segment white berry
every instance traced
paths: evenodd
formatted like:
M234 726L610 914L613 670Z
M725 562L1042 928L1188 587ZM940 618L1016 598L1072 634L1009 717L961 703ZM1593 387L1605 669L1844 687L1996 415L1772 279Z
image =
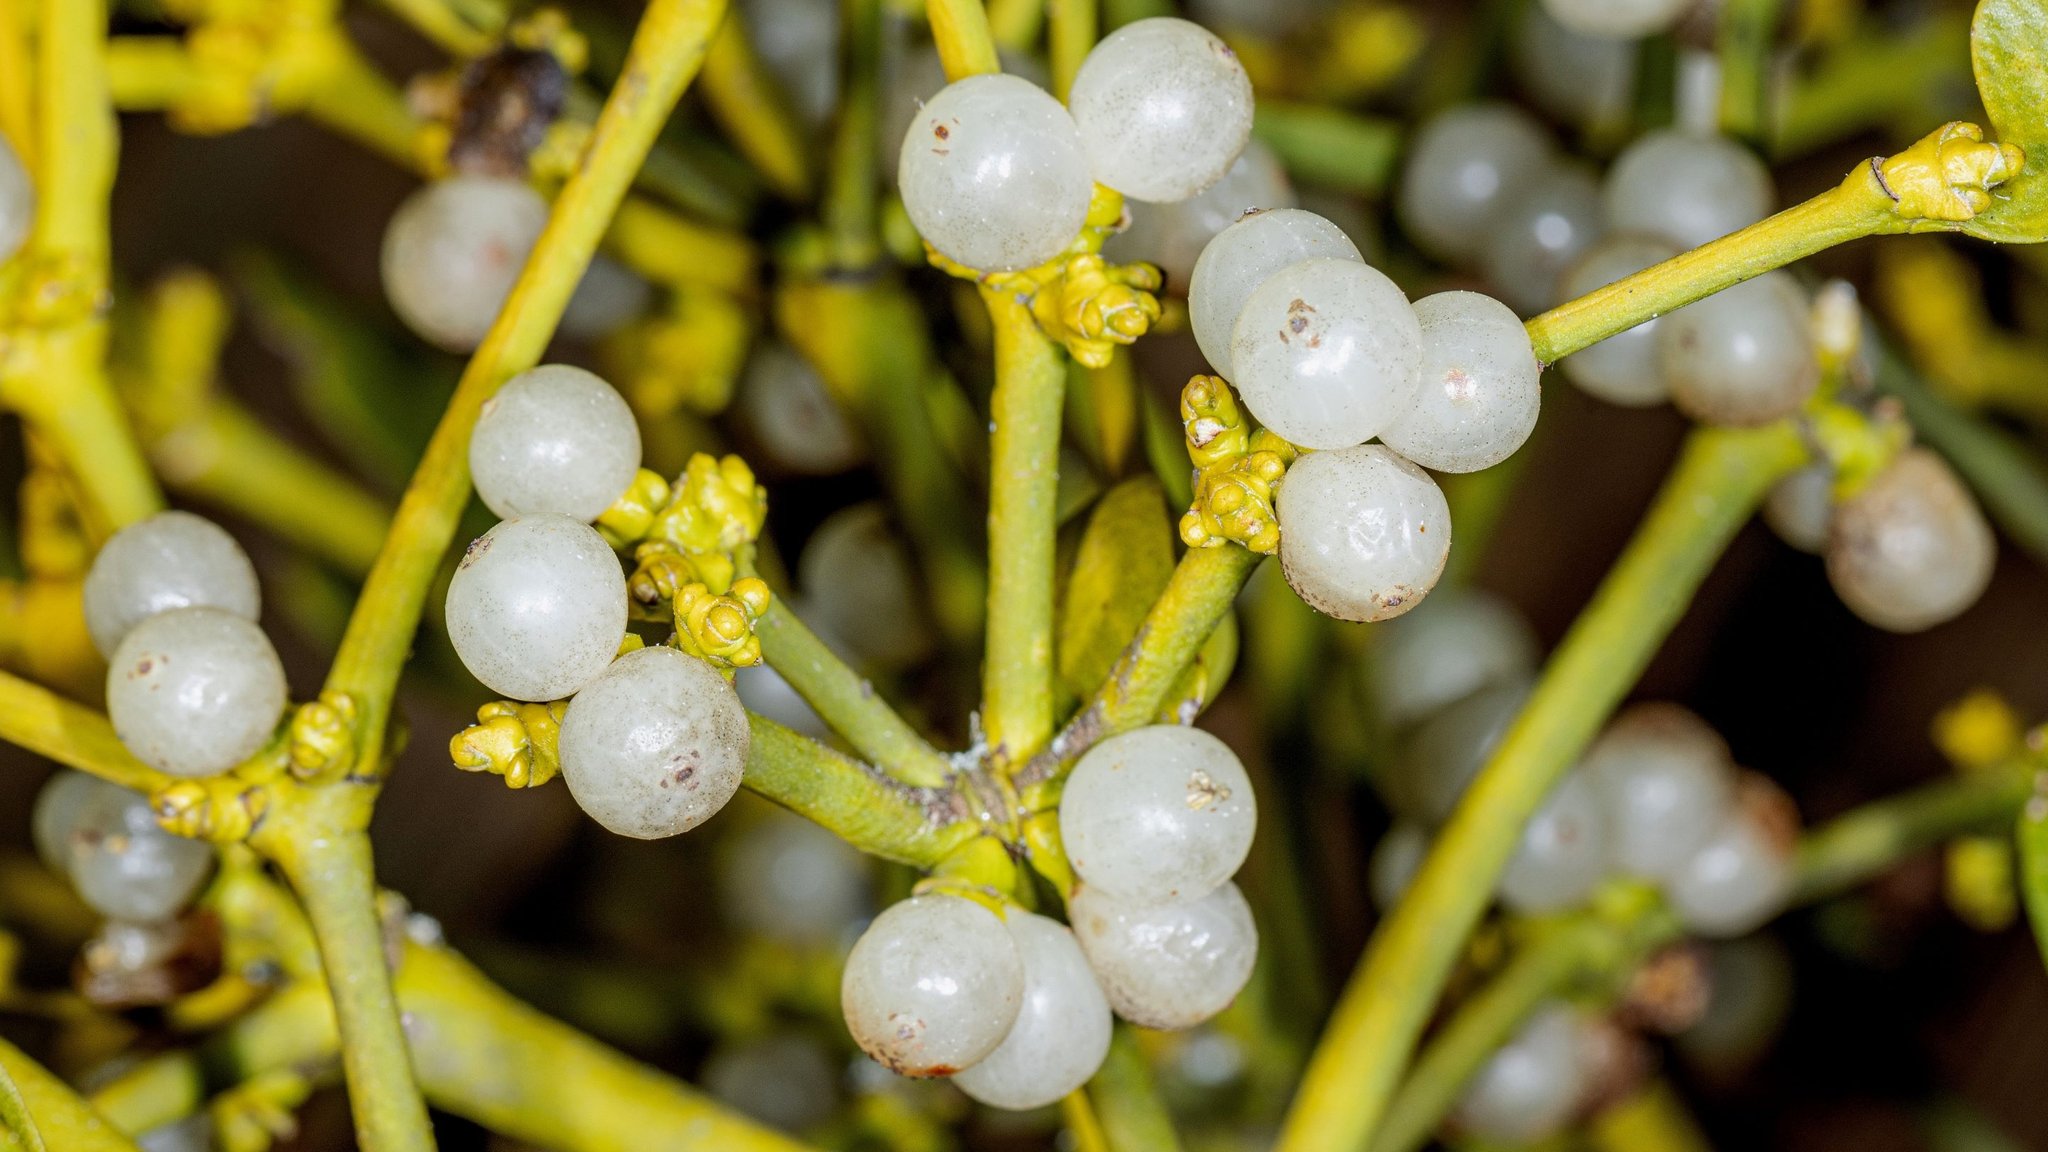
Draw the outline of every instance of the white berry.
M572 795L587 814L614 833L643 840L686 833L720 810L739 788L751 737L746 713L731 685L707 662L667 646L653 646L625 654L579 691L569 705L558 735L562 774Z
M1559 365L1566 377L1585 392L1609 403L1627 407L1641 407L1664 403L1670 396L1657 347L1657 334L1662 320L1653 318L1563 358ZM1679 254L1677 246L1660 238L1628 234L1608 236L1588 250L1564 275L1560 294L1566 299L1576 299Z
M1696 247L1760 221L1770 214L1775 195L1768 169L1748 149L1728 139L1667 130L1648 133L1625 149L1610 168L1603 191L1603 204L1610 229L1659 237L1685 248Z
M1187 293L1196 264L1207 245L1225 229L1248 214L1296 207L1298 200L1283 167L1270 149L1255 139L1248 144L1221 180L1190 199L1167 204L1126 203L1132 225L1105 241L1104 257L1122 263L1142 261L1159 265L1171 290ZM1227 344L1227 326L1220 337Z
M1235 381L1231 345L1234 328L1254 290L1280 270L1305 260L1321 258L1362 260L1358 248L1340 227L1320 215L1295 208L1280 208L1246 215L1219 231L1202 250L1191 274L1188 290L1190 326L1203 353L1216 374Z
M1554 1004L1541 1008L1510 1041L1489 1057L1462 1093L1455 1115L1461 1127L1481 1139L1516 1145L1532 1144L1559 1130L1577 1107L1587 1087L1577 1013L1569 1007Z
M282 663L261 628L241 616L211 607L188 607L157 614L132 628L110 658L106 689L109 718L122 741L139 759L173 776L200 777L223 772L251 756L269 741L287 704L287 687Z
M62 769L45 784L35 803L33 829L38 852L52 871L69 880L85 902L102 915L113 919L149 923L172 918L187 904L210 869L215 855L209 845L172 834L158 824L148 796L83 773Z
M1796 411L1818 384L1818 367L1812 342L1805 296L1789 274L1778 270L1724 290L1671 313L1660 322L1657 336L1661 367L1676 407L1694 419L1715 424L1745 426L1767 423Z
M1417 605L1441 576L1451 542L1450 510L1440 489L1424 471L1381 445L1364 445L1343 450L1311 453L1296 461L1282 483L1277 512L1282 533L1280 556L1286 581L1307 604L1325 614L1353 622L1394 619Z
M260 591L254 565L233 538L216 524L189 512L164 511L124 528L108 540L95 557L82 587L86 625L100 654L109 658L132 627L160 612L190 606L215 607L254 622L260 614Z
M769 463L785 471L801 475L833 475L860 465L867 455L859 429L827 389L817 372L796 351L776 341L755 348L734 398L735 411Z
M34 184L10 142L0 136L0 264L4 264L18 252L30 234L35 216L36 200Z
M1996 539L1971 493L1942 459L1924 448L1907 449L1836 510L1826 549L1828 577L1838 596L1863 620L1893 632L1918 632L1952 619L1973 605L1988 585L1996 560Z
M1440 260L1469 265L1481 255L1489 221L1545 167L1556 149L1547 130L1521 108L1504 104L1474 104L1449 109L1426 120L1411 142L1396 197L1396 210L1403 227L1420 248Z
M867 858L832 833L804 818L774 809L757 824L743 831L722 862L720 892L725 915L749 930L776 940L797 943L831 941L868 910L872 875Z
M617 557L595 529L564 516L537 516L503 522L470 544L451 581L444 610L452 644L467 669L489 689L516 700L545 701L573 695L607 668L624 637L627 613L625 579Z
M1610 859L1610 839L1598 792L1580 772L1567 774L1523 828L1517 847L1502 877L1500 891L1504 903L1523 914L1540 914L1562 910L1582 903L1606 874Z
M383 239L381 262L384 289L393 309L416 334L448 351L470 352L482 341L505 301L547 221L548 203L523 180L461 174L431 183L412 193L392 217Z
M1588 750L1581 769L1599 791L1608 816L1616 867L1629 874L1652 878L1666 876L1704 843L1734 804L1735 772L1726 744L1714 730L1689 710L1672 703L1639 704L1622 713Z
M1403 419L1415 403L1421 381L1422 339L1419 319L1399 288L1384 273L1352 259L1311 259L1282 269L1254 288L1233 328L1230 353L1235 383L1246 408L1265 426L1294 444L1315 449L1348 448L1377 436Z
M1083 884L1069 903L1073 928L1112 1008L1120 1017L1145 1027L1167 1029L1190 1028L1227 1008L1249 978L1257 953L1257 930L1248 905L1235 884L1227 883L1201 899L1164 904L1121 900Z
M1244 147L1252 127L1253 97L1251 82L1234 52L1218 37L1192 22L1171 17L1153 17L1133 22L1113 32L1094 47L1075 76L1068 100L1096 181L1143 202L1174 202L1188 199L1219 181Z
M1071 930L1053 920L1021 911L1011 911L1005 921L1023 965L1024 991L1020 1010L1007 1036L991 1054L953 1077L953 1082L972 1098L994 1107L1019 1110L1048 1106L1087 1082L1103 1062L1112 1038L1112 1019L1109 1005Z
M1425 468L1454 473L1478 471L1503 461L1522 446L1536 426L1540 402L1539 368L1523 323L1505 304L1477 292L1444 292L1417 301L1413 307L1422 331L1421 382L1412 407L1379 435L1384 445Z
M1236 755L1217 737L1196 728L1153 724L1096 743L1081 759L1066 783L1059 812L1063 844L1077 875L1089 886L1126 901L1163 902L1200 898L1220 886L1238 870L1249 852L1256 825L1256 804L1250 781Z
M544 365L517 375L484 404L470 441L469 461L477 493L490 510L505 520L546 513L588 522L602 514L630 485L642 460L638 425L624 399L606 381L583 369L567 365Z
M1514 606L1480 589L1464 588L1437 594L1419 608L1374 632L1371 667L1373 690L1382 723L1397 730L1419 721L1486 687L1534 673L1539 648L1533 631Z
M996 913L965 897L941 893L914 897L891 906L874 920L845 960L841 991L842 1008L851 1036L867 1054L892 1071L908 1076L947 1076L973 1066L996 1050L1017 1020L1025 992L1024 963L1013 937Z

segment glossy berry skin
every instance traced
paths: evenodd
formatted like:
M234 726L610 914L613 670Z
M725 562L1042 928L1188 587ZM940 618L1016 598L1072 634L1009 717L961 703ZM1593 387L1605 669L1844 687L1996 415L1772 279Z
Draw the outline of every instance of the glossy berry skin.
M721 909L727 917L748 930L774 940L811 945L832 941L870 910L872 878L868 859L830 832L804 818L777 810L742 831L725 855L719 872Z
M1776 787L1753 776L1745 781L1738 799L1703 843L1665 878L1662 886L1668 904L1689 932L1716 939L1742 936L1759 928L1783 908L1795 881L1793 845L1785 827L1792 803Z
M1312 259L1288 266L1264 280L1249 296L1232 329L1230 356L1241 401L1260 423L1294 444L1313 449L1347 448L1373 438L1399 422L1413 407L1421 381L1422 337L1419 320L1399 288L1382 273L1358 260Z
M391 305L408 327L427 341L452 352L469 352L482 343L547 221L547 202L522 180L475 175L459 175L429 183L410 196L392 217L384 236L381 260L384 289Z
M1421 383L1410 410L1379 435L1384 445L1419 465L1440 472L1465 473L1492 467L1517 451L1535 429L1540 405L1539 367L1523 324L1507 306L1482 294L1458 291L1441 293L1417 301L1414 310L1422 331Z
M1219 376L1235 381L1231 342L1235 326L1253 292L1270 277L1290 266L1311 259L1362 260L1357 247L1341 228L1320 215L1296 208L1279 208L1243 216L1217 233L1202 250L1189 280L1190 326L1206 359Z
M1092 196L1092 184L1078 131L1064 106L1030 82L1004 73L970 76L950 84L929 101L905 135L897 172L905 209L920 234L942 254L967 267L985 271L1009 271L1033 267L1053 258L1078 237Z
M1766 218L1776 197L1768 170L1748 149L1726 138L1662 130L1648 133L1625 149L1610 168L1602 195L1608 225L1612 230L1660 237L1686 249L1697 247Z
M1801 469L1774 485L1763 506L1762 515L1766 523L1781 540L1797 550L1817 555L1825 552L1834 516L1833 492L1834 469L1823 461Z
M130 630L110 659L106 685L108 716L122 741L139 759L168 774L202 778L226 771L257 752L271 739L288 702L285 674L278 656L260 627L243 617L211 607L189 607L158 613Z
M192 606L214 607L254 622L260 615L260 590L254 565L233 538L215 523L187 512L170 510L129 525L110 538L96 556L83 584L85 623L101 655L110 657L127 633L140 622L163 611Z
M1565 27L1584 36L1616 39L1636 39L1669 29L1693 6L1696 0L1543 0L1543 9Z
M1461 1129L1488 1141L1517 1145L1534 1143L1556 1132L1571 1117L1588 1085L1582 1058L1581 1027L1576 1011L1564 1005L1552 1004L1539 1009L1520 1031L1483 1064L1461 1096L1455 1115Z
M1017 1019L1000 1045L983 1060L953 1076L953 1083L976 1101L998 1108L1022 1110L1048 1106L1086 1083L1103 1063L1112 1037L1112 1010L1070 929L1045 917L1013 909L1004 919L1024 967L1024 995Z
M1251 136L1253 101L1252 84L1235 54L1219 37L1196 24L1173 17L1153 17L1132 22L1111 33L1093 48L1076 74L1068 98L1095 180L1136 200L1171 203L1191 198L1222 179Z
M735 411L769 463L782 471L802 475L833 475L854 468L866 459L866 447L852 419L844 412L810 364L785 344L770 341L754 349L735 397Z
M895 669L914 664L929 654L935 641L913 558L885 504L872 501L843 508L818 525L798 559L798 585L807 595L798 614L860 668Z
M624 399L606 381L583 369L568 365L544 365L519 374L485 402L470 441L469 460L475 488L486 506L503 520L533 515L559 515L589 523L601 515L631 484L642 460L638 424Z
M562 722L558 741L562 775L572 795L587 814L616 834L642 839L662 838L691 830L722 808L739 789L751 736L746 714L730 684L707 662L664 645L627 652L575 695Z
M617 557L593 527L562 516L535 516L501 523L471 543L450 584L444 611L452 644L467 669L489 689L516 700L545 701L573 695L608 667L624 637L627 616L625 578Z
M598 341L615 333L647 312L653 296L653 288L641 274L601 254L592 258L565 308L559 324L560 335L583 341Z
M996 1050L1017 1020L1026 990L1023 961L1013 936L998 915L979 903L956 895L937 893L913 897L887 908L870 925L845 960L840 997L847 1026L857 1044L880 1064L904 1076L950 1076L979 1062Z
M1527 95L1543 110L1576 126L1610 125L1625 112L1636 91L1639 46L1630 40L1582 35L1563 26L1540 3L1525 5L1510 37L1510 62Z
M1430 848L1431 834L1422 824L1400 819L1389 829L1375 847L1368 865L1368 887L1374 906L1383 914L1389 912L1410 887Z
M1396 197L1396 213L1407 235L1430 256L1451 263L1468 266L1480 258L1489 222L1549 164L1555 148L1547 129L1521 109L1507 104L1471 104L1448 109L1425 122L1411 142Z
M1250 850L1256 824L1256 804L1250 781L1236 755L1220 739L1199 729L1154 724L1097 742L1078 762L1063 791L1059 815L1063 844L1076 873L1086 884L1120 900L1159 903L1200 898L1219 887L1239 869Z
M97 912L111 919L153 924L174 917L185 907L211 869L215 852L205 843L180 837L160 827L147 796L83 773L63 770L51 778L37 798L32 825L38 853L50 870L69 880L82 899Z
M1538 173L1492 217L1485 235L1482 267L1494 291L1517 312L1530 316L1559 302L1561 277L1604 233L1597 181L1575 163L1555 162Z
M1583 903L1608 872L1610 860L1610 837L1599 793L1582 773L1567 774L1524 827L1515 852L1502 877L1500 892L1504 904L1526 915L1560 911Z
M1179 1029L1192 1027L1226 1009L1248 980L1257 954L1257 930L1245 899L1234 884L1227 883L1199 900L1160 904L1124 901L1082 885L1068 904L1074 931L1114 1012L1128 1021L1149 1028Z
M1615 864L1622 873L1659 879L1679 867L1712 836L1735 802L1735 769L1725 741L1701 719L1681 706L1659 702L1635 705L1623 712L1588 750L1580 769L1598 790L1607 813Z
M1283 482L1278 503L1283 574L1298 596L1319 612L1347 621L1379 621L1395 618L1417 606L1440 577L1449 552L1451 528L1448 505L1434 481L1419 468L1381 445L1363 445L1342 450L1312 453L1295 461Z
M1677 408L1698 421L1721 425L1752 426L1767 423L1796 411L1813 392L1819 378L1804 295L1787 272L1771 272L1683 307L1660 321L1658 336L1660 364Z
M1945 461L1927 449L1911 448L1904 451L1836 510L1826 549L1828 577L1838 596L1864 621L1893 632L1917 632L1955 618L1974 604L1990 581L1996 558L1996 540L1976 501Z
M1525 677L1534 673L1539 647L1532 629L1511 604L1481 589L1463 588L1437 593L1422 607L1377 630L1371 639L1373 690L1381 722L1391 729L1402 729L1427 718L1488 686Z
M1654 318L1564 358L1559 366L1568 380L1587 393L1605 402L1625 407L1646 407L1666 402L1670 394L1657 345L1657 334L1664 319ZM1583 296L1677 255L1679 247L1661 238L1626 233L1607 236L1586 252L1566 273L1561 283L1561 295L1565 300Z

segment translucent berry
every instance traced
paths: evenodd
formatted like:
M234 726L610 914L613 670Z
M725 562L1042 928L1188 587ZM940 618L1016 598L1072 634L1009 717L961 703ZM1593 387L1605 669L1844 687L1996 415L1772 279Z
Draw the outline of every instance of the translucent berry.
M1141 202L1174 202L1188 199L1222 179L1250 136L1253 110L1252 84L1234 52L1218 37L1192 22L1172 17L1153 17L1129 23L1101 40L1087 56L1074 79L1068 98L1095 180Z
M1585 36L1620 39L1636 39L1667 30L1695 5L1696 0L1543 0L1543 8L1564 27Z
M1283 574L1296 593L1316 610L1343 620L1378 621L1397 617L1419 604L1441 575L1449 551L1451 532L1448 505L1434 481L1418 467L1381 445L1366 445L1305 455L1291 467L1282 485L1278 504Z
M1540 402L1539 367L1521 320L1501 302L1477 293L1456 291L1436 294L1415 302L1414 310L1422 331L1421 384L1412 407L1379 435L1384 445L1425 468L1452 473L1472 472L1497 464L1519 449L1536 427Z
M544 365L517 375L484 404L470 441L469 460L475 487L486 506L504 520L534 515L560 515L589 523L603 513L630 485L641 463L641 439L632 411L611 384L583 369L567 365Z
M897 178L900 145L928 103L949 84L940 55L935 45L922 44L898 51L895 44L887 46L883 54L882 101L878 138L881 165L891 182ZM1002 72L1024 80L1041 89L1049 87L1050 75L1037 54L1017 52L998 46L998 56Z
M1525 5L1510 40L1510 62L1524 89L1538 106L1552 115L1581 127L1609 125L1626 112L1635 93L1639 45L1631 40L1583 35L1565 28L1540 4Z
M1375 846L1368 865L1368 887L1374 906L1384 914L1392 909L1409 888L1420 869L1430 847L1430 832L1424 825L1403 820L1395 823Z
M1780 539L1795 549L1812 554L1825 552L1834 515L1833 495L1834 469L1823 461L1799 470L1774 485L1762 509L1764 521Z
M451 352L473 351L488 332L546 223L548 203L522 180L462 174L425 185L402 203L387 227L382 246L382 276L387 299L402 321L419 336Z
M1046 263L1075 240L1086 217L1093 186L1079 134L1067 110L1043 90L1025 80L1004 73L969 76L949 85L928 102L904 138L897 172L905 208L918 232L941 253L967 267L988 271L1018 270Z
M602 340L647 312L653 293L652 286L640 274L601 254L593 257L566 306L558 326L563 335L576 339L590 341Z
M844 646L856 663L877 668L901 668L925 658L935 642L914 561L883 504L872 502L847 507L831 515L814 531L798 559L798 584L806 594L801 616L827 638Z
M1104 255L1112 261L1126 263L1140 261L1156 264L1165 274L1167 286L1177 292L1187 293L1197 261L1208 244L1225 229L1248 214L1297 207L1298 199L1282 165L1270 149L1256 139L1250 141L1220 181L1188 200L1165 204L1126 202L1131 225L1105 242ZM1227 343L1227 328L1221 338Z
M1615 231L1657 236L1687 249L1696 247L1764 219L1772 210L1775 194L1768 170L1748 149L1726 138L1692 134L1668 129L1647 133L1622 152L1609 171L1602 197L1609 227Z
M1069 903L1074 930L1112 1008L1122 1018L1145 1027L1167 1029L1190 1028L1227 1008L1249 978L1257 953L1257 930L1248 905L1235 884L1227 883L1201 899L1164 904L1123 901L1083 885Z
M799 1132L829 1119L839 1101L839 1072L832 1057L818 1041L797 1032L779 1032L718 1047L705 1062L700 1079L709 1095L751 1118L785 1132Z
M123 744L142 761L173 776L200 777L225 772L258 751L271 739L288 701L285 674L277 654L260 627L239 615L211 607L187 607L159 613L132 628L110 658L106 686L108 716Z
M1539 647L1534 632L1513 605L1476 587L1439 592L1424 605L1374 634L1371 665L1373 690L1381 722L1390 728L1405 728L1486 687L1527 677L1535 671Z
M749 710L792 730L819 740L830 740L830 729L798 692L775 670L764 663L734 669L734 686L744 706Z
M617 557L594 528L563 516L537 516L503 522L470 544L451 581L444 610L452 644L470 673L492 691L517 700L546 701L573 695L607 668L623 639L627 616L625 578Z
M914 897L889 907L874 920L846 958L840 995L848 1029L859 1046L883 1066L905 1076L949 1076L974 1065L995 1051L1018 1018L1025 991L1024 965L1016 942L1002 919L983 905L959 896L941 893Z
M1490 221L1550 163L1555 144L1543 126L1521 109L1507 104L1472 104L1445 110L1425 122L1412 140L1396 196L1395 212L1410 238L1431 257L1457 264L1471 264L1480 257Z
M1917 632L1950 620L1973 605L1988 585L1996 559L1996 540L1977 503L1944 460L1924 448L1907 449L1836 510L1826 549L1828 577L1838 596L1863 620L1893 632Z
M1254 290L1280 270L1311 258L1361 260L1357 246L1337 225L1314 213L1289 207L1249 214L1223 228L1202 250L1188 281L1190 326L1204 355L1218 375L1235 381L1231 345L1234 328Z
M1660 322L1657 335L1660 363L1674 403L1685 414L1706 423L1745 426L1767 423L1798 410L1817 385L1819 373L1811 337L1805 296L1788 273L1770 272L1676 310Z
M1793 998L1793 965L1784 945L1766 934L1713 942L1709 952L1709 996L1704 1013L1692 1027L1675 1037L1675 1046L1691 1062L1716 1073L1731 1074L1747 1068L1769 1048L1788 1016Z
M194 606L214 607L254 622L260 614L260 591L254 566L235 540L216 524L189 512L164 511L120 530L102 546L86 576L83 591L86 625L100 654L110 657L130 630L145 619L171 609Z
M1663 880L1666 899L1687 930L1697 935L1721 938L1744 935L1761 926L1782 909L1794 882L1793 834L1797 817L1784 793L1757 776L1745 777L1738 799L1704 841Z
M720 810L739 788L751 735L746 714L730 684L709 663L665 645L634 650L615 661L575 695L560 726L559 743L562 776L580 807L607 829L624 836L650 840L689 831Z
M866 449L856 424L834 399L815 370L793 350L777 341L760 345L751 356L735 398L735 410L746 431L769 463L785 472L801 475L834 475L858 466L866 457Z
M1526 915L1552 912L1582 904L1608 872L1610 861L1610 839L1599 793L1581 772L1568 773L1523 828L1516 850L1502 876L1500 891L1504 904Z
M1524 314L1534 314L1559 302L1562 276L1604 233L1597 182L1574 163L1555 162L1540 171L1510 195L1489 223L1483 239L1482 264L1490 284L1511 307Z
M1112 1037L1111 1009L1071 930L1048 918L1014 910L1005 920L1022 962L1024 981L1022 1005L1012 1028L997 1048L984 1059L955 1075L952 1081L973 1099L994 1107L1021 1111L1053 1104L1088 1081L1104 1061Z
M741 4L750 43L806 125L822 126L829 122L840 95L841 7L832 0L746 0Z
M1541 1008L1510 1041L1486 1060L1465 1090L1454 1113L1461 1128L1480 1139L1516 1145L1532 1144L1558 1131L1577 1108L1587 1087L1578 1012L1566 1006L1554 1004Z
M1256 825L1256 805L1251 783L1236 755L1220 739L1200 729L1154 724L1097 742L1079 761L1065 787L1060 808L1061 840L1077 875L1089 886L1125 901L1164 902L1199 898L1216 889L1235 873L1249 853Z
M1377 436L1405 417L1415 403L1421 380L1421 330L1415 311L1392 280L1359 260L1324 258L1295 263L1268 277L1249 296L1232 332L1231 355L1235 383L1247 409L1267 428L1301 447L1323 449L1347 448Z
M1428 718L1403 742L1384 782L1390 804L1406 817L1433 827L1448 818L1469 784L1491 756L1533 688L1531 677L1506 677L1502 682L1471 694Z
M867 858L830 832L808 820L777 810L743 831L722 862L719 888L723 912L742 927L771 939L801 944L831 942L868 911L872 878Z
M0 137L0 264L4 264L18 252L30 234L35 214L36 200L33 181L9 141Z
M1566 377L1586 393L1609 403L1627 407L1642 407L1664 403L1670 396L1657 347L1657 333L1662 320L1653 318L1564 358L1559 364ZM1585 253L1563 276L1560 295L1565 299L1575 299L1677 255L1678 247L1660 238L1630 234L1617 234L1604 238Z
M53 776L38 796L33 823L38 852L51 870L68 879L85 902L101 915L114 919L148 923L170 919L186 906L212 867L214 852L207 844L174 835L159 825L147 796L83 773L64 770Z
M1599 791L1607 814L1616 868L1628 874L1651 878L1664 877L1696 851L1717 828L1735 801L1735 770L1725 741L1698 716L1676 704L1646 703L1625 710L1589 749L1580 769Z

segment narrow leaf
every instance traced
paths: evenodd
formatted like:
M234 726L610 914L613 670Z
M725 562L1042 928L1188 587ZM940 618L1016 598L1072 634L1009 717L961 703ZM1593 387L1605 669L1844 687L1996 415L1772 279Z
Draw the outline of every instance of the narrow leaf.
M1171 577L1174 561L1172 524L1158 481L1143 475L1121 483L1107 493L1096 506L1079 545L1060 609L1057 667L1062 695L1069 700L1084 699L1102 682Z

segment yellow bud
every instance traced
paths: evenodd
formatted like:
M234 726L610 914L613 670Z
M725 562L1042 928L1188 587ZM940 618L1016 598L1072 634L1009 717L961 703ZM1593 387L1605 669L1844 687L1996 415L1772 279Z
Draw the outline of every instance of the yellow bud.
M1983 771L2018 753L2022 749L2023 733L2018 717L1999 693L1979 687L1938 714L1933 722L1933 739L1944 756L1961 772L1968 774Z
M1952 842L1948 847L1945 892L1948 903L1962 920L1981 931L1996 932L2010 926L2016 917L2018 900L2014 872L2014 856L2011 844L2003 838L1967 837Z

